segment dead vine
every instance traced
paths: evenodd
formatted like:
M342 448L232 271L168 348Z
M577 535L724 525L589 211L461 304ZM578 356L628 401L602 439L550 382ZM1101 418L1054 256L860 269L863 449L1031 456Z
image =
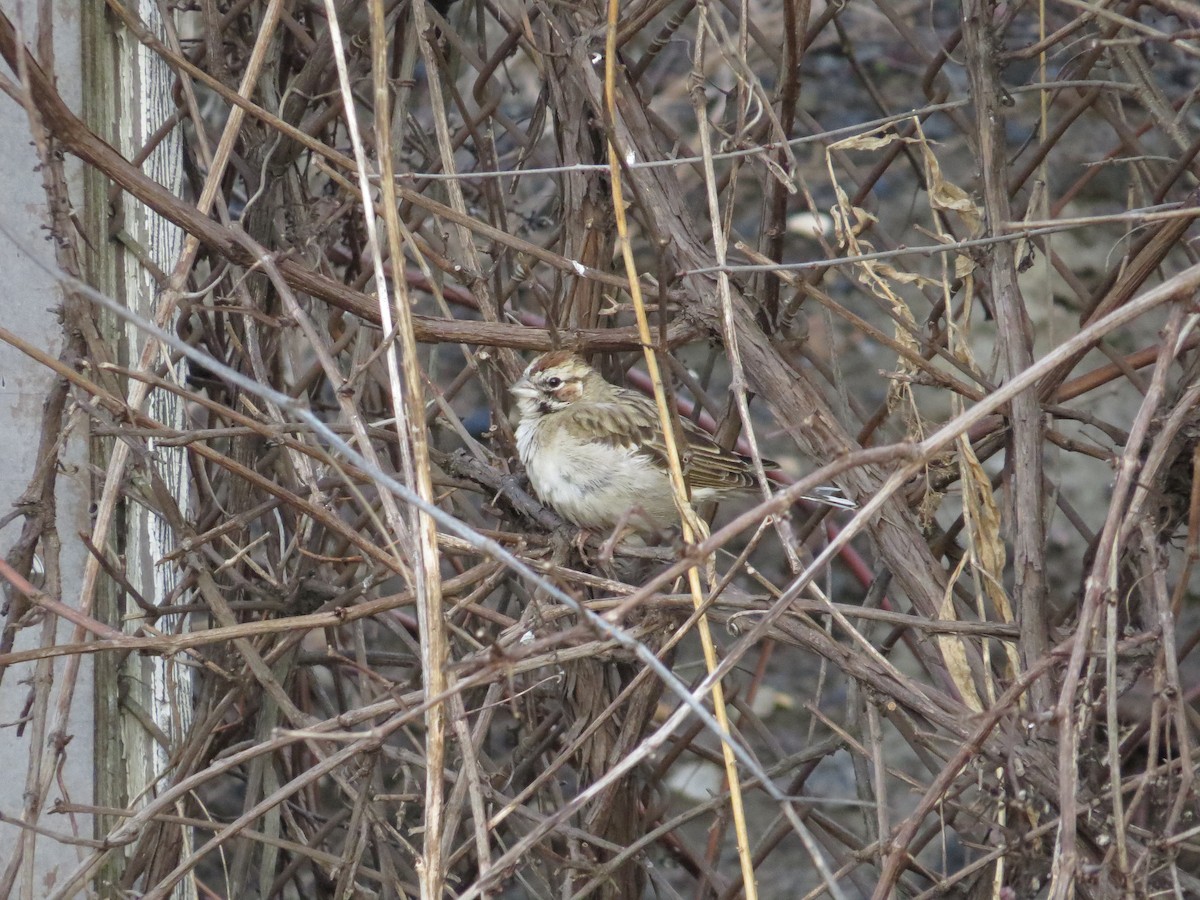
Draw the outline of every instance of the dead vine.
M55 380L43 407L38 466L5 524L19 521L0 571L8 590L0 662L5 691L25 691L26 807L0 815L22 833L0 872L0 896L30 883L38 842L76 843L79 862L46 895L249 897L1055 897L1200 896L1200 828L1195 784L1200 668L1195 562L1200 551L1200 370L1196 352L1199 15L1175 0L1010 5L634 0L623 5L471 0L303 0L160 2L151 22L124 0L93 1L95 18L161 65L172 107L134 153L121 150L119 127L65 102L51 55L0 13L1 88L29 114L55 244L64 340L53 353L4 321L0 338ZM607 535L578 534L532 496L516 462L507 390L529 351L568 346L749 454L777 458L789 474L759 498L655 544L602 553ZM109 762L145 739L154 776L142 795L102 776L93 803L55 792L82 665L113 693ZM96 515L88 535L57 533L68 439L87 430ZM108 200L75 217L64 156L80 160ZM811 509L798 497L831 480L860 504L854 515ZM117 256L154 286L113 301L102 271ZM125 220L152 216L178 231L166 253ZM60 572L61 545L77 541L88 563L78 576ZM182 183L167 183L148 161L169 145ZM162 677L161 709L139 707L142 682ZM670 451L681 491L686 448Z

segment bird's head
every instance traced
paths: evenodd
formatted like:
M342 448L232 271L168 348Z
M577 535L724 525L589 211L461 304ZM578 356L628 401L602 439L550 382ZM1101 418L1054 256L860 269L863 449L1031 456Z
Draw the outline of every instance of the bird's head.
M572 351L557 350L543 354L531 362L521 377L511 386L510 391L517 399L518 406L523 416L539 416L562 410L580 399L599 399L609 386L598 373Z

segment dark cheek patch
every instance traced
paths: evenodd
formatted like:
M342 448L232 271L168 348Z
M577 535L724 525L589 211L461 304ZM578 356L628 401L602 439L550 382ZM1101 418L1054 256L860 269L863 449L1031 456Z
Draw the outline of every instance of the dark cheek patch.
M564 403L569 403L578 400L582 394L582 384L577 381L567 381L554 391L554 396L557 401Z

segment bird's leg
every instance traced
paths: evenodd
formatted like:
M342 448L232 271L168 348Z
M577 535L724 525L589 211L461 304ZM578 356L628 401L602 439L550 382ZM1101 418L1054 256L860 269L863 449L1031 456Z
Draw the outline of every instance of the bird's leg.
M649 526L649 533L656 541L664 534L641 506L634 506L623 512L601 549L600 559L605 562L611 562L616 545L632 533L638 533L639 529L630 524L633 520L639 520Z
M592 564L588 556L586 549L587 541L594 535L591 531L581 527L576 533L575 546L580 556L585 567L590 568Z
M611 563L616 545L631 530L628 523L632 510L623 513L602 546L600 552L599 559L605 563Z
M586 551L586 544L594 536L594 532L568 523L563 523L549 532L549 540L551 548L553 561L558 565L566 565L568 553L573 549L577 551L583 562L584 566L591 567L591 562Z

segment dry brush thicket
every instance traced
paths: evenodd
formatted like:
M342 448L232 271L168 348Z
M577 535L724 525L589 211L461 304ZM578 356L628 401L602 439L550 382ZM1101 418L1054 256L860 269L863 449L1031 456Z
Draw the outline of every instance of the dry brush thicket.
M137 160L113 151L115 122L85 124L58 99L51 59L0 20L6 91L26 105L36 132L62 273L88 280L106 253L136 254L154 281L157 324L121 321L102 295L64 278L64 352L26 348L61 375L45 407L44 460L61 451L55 435L81 413L91 425L98 517L88 547L99 583L71 619L79 642L13 653L17 633L78 603L57 591L53 509L65 479L52 464L36 473L8 561L3 689L29 692L34 726L59 702L88 703L61 683L16 682L32 657L93 652L129 731L151 721L124 680L137 660L167 659L189 679L152 735L165 770L148 795L120 799L55 897L102 885L110 895L162 897L188 879L201 897L659 897L1200 896L1200 832L1194 783L1198 618L1192 568L1198 545L1196 255L1188 236L1198 199L1200 13L1180 0L987 4L634 1L616 11L592 2L227 0L159 3L168 23L114 0L101 12L112 38L140 44L169 73L170 108ZM791 502L728 504L709 529L607 554L604 535L578 535L535 501L515 464L507 387L533 351L570 345L750 452L781 460L794 490L832 479L860 504L851 514ZM140 509L170 531L155 570L173 572L175 589L144 596L124 527ZM64 195L64 156L104 178L114 217L92 234ZM195 240L159 261L122 226L116 210L154 212ZM181 183L157 184L141 160L171 145L181 154ZM61 833L72 819L48 814L49 781L23 812L27 822ZM31 726L30 754L71 754L70 744ZM637 316L645 315L661 378L649 378ZM25 842L4 863L9 887L34 845ZM44 594L26 584L37 557L47 575ZM122 614L102 622L102 595L117 600Z

